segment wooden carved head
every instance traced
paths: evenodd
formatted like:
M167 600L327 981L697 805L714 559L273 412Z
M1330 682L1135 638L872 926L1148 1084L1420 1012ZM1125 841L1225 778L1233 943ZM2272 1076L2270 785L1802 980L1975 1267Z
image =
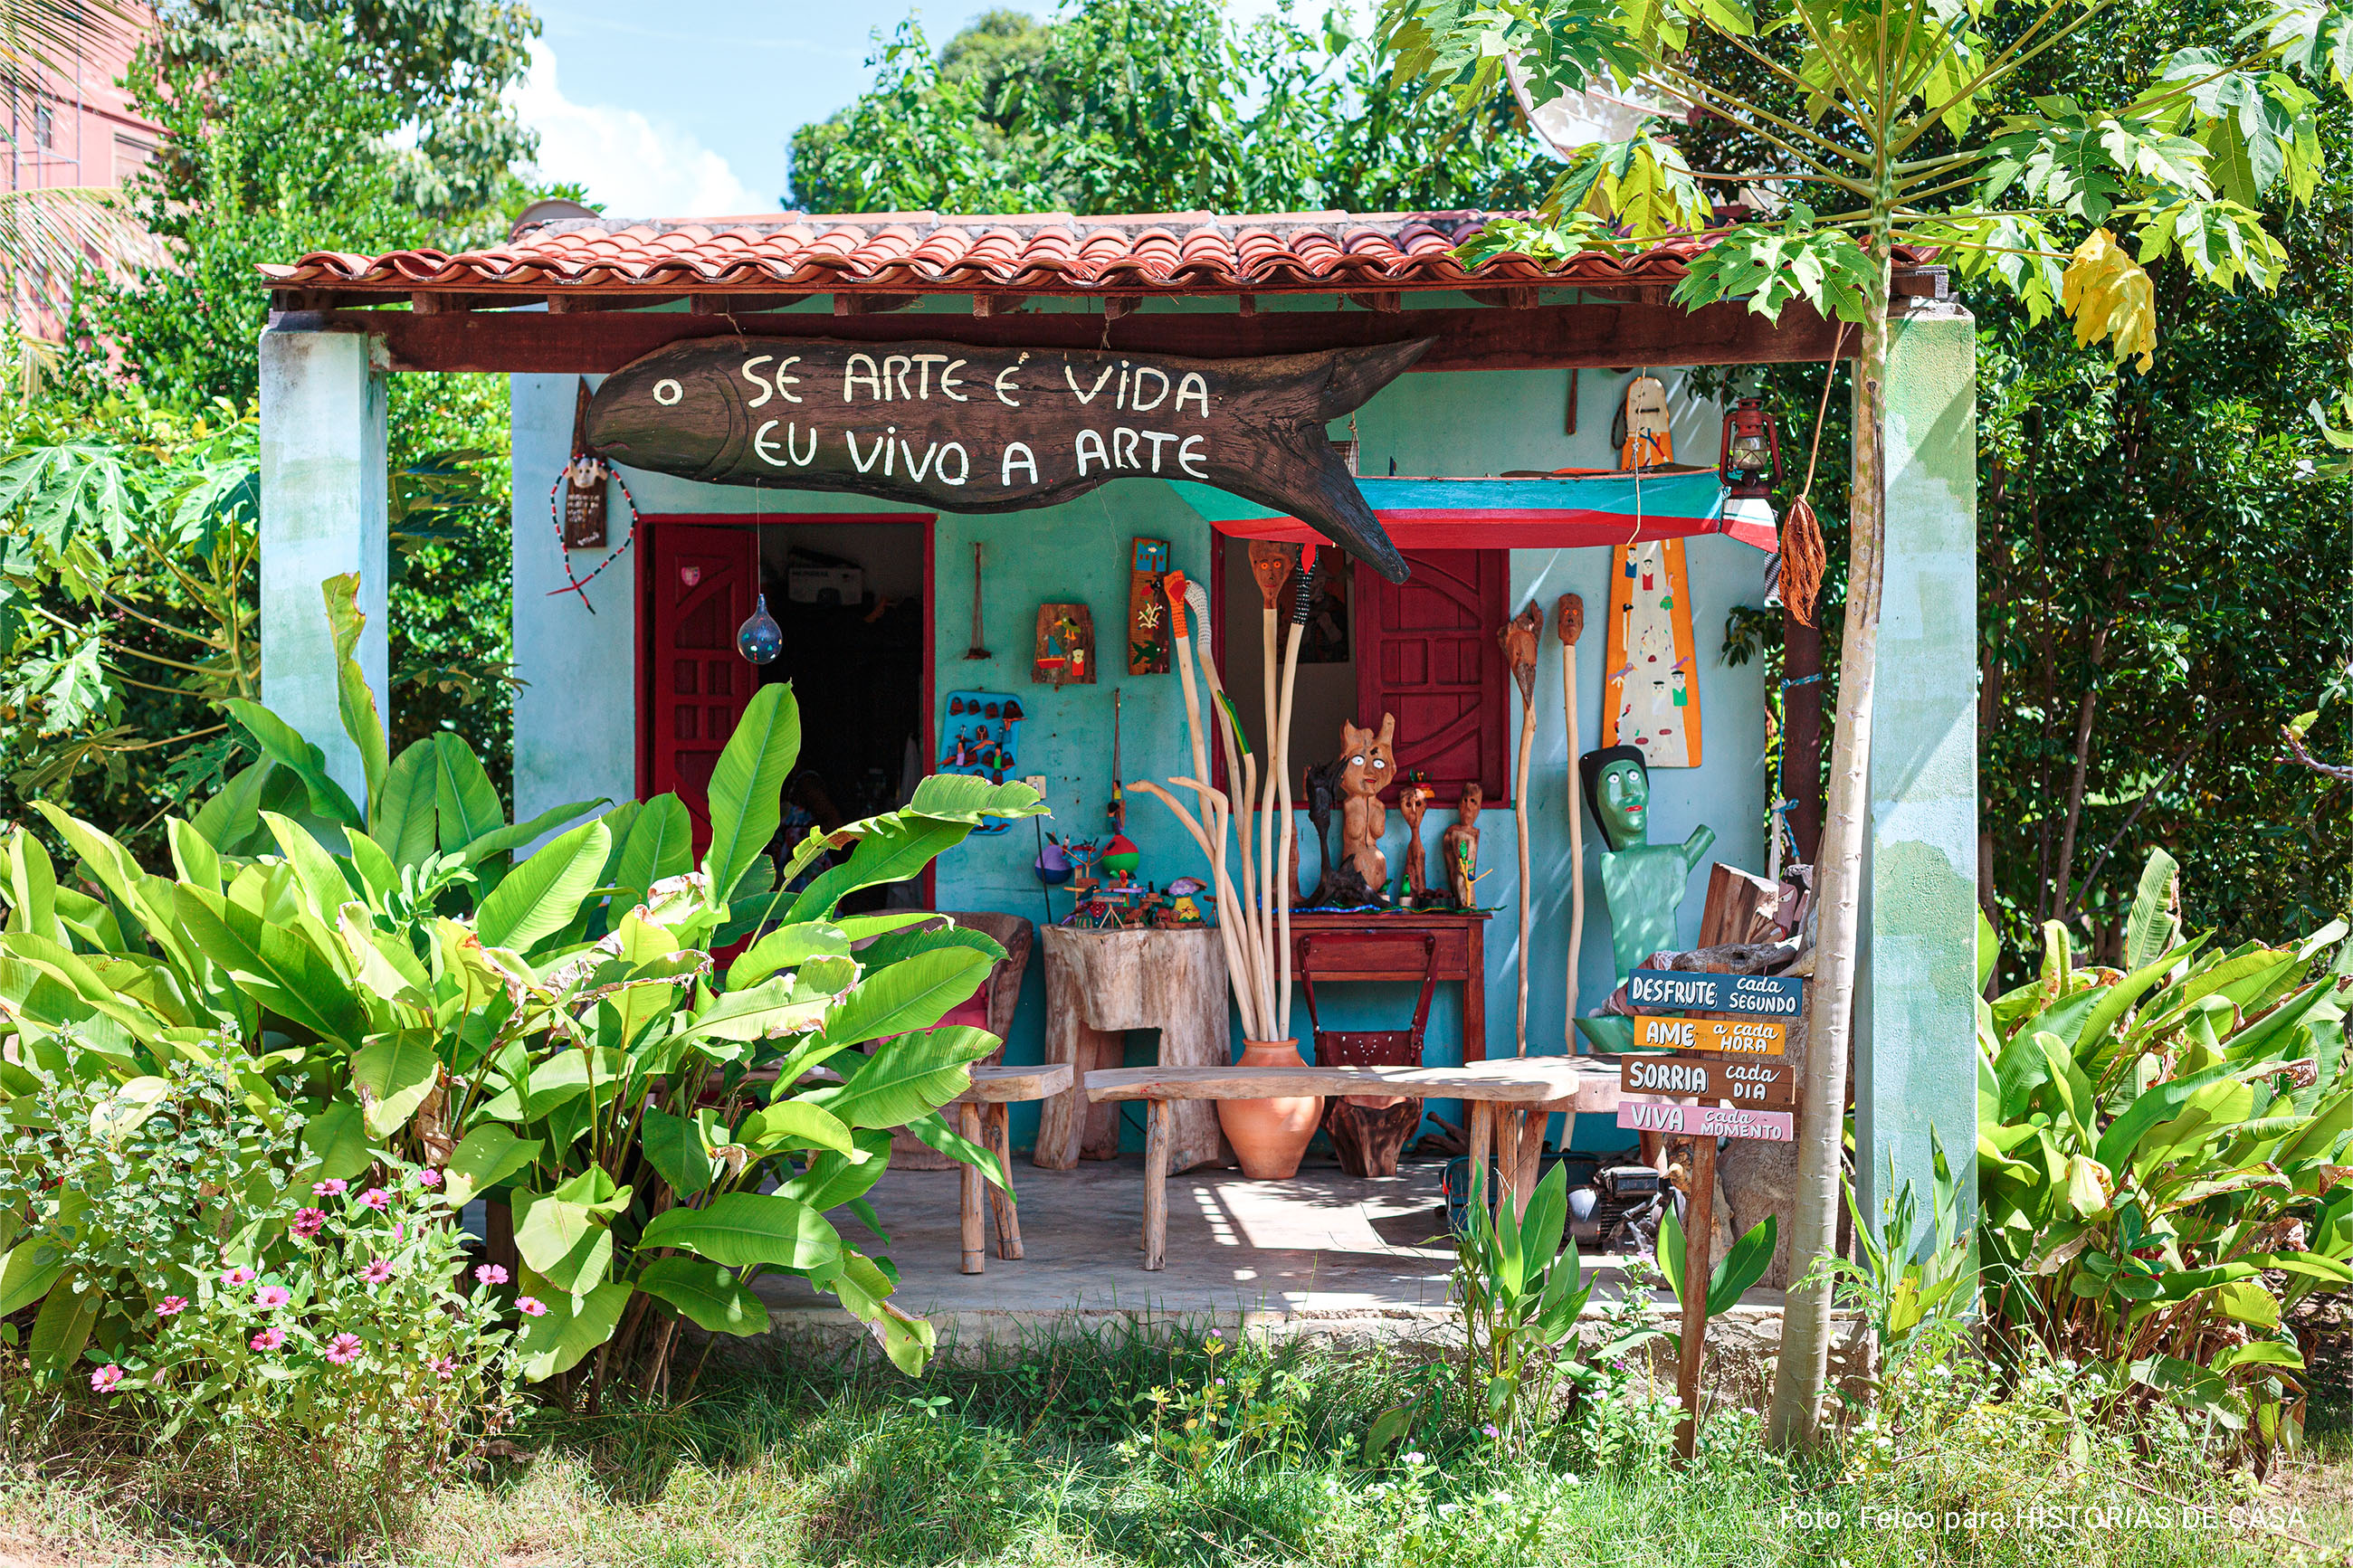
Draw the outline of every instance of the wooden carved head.
M1474 826L1483 805L1483 789L1475 782L1464 784L1460 796L1458 813L1460 825L1467 828Z
M1409 774L1399 787L1398 801L1400 811L1409 826L1417 831L1435 794L1430 785L1418 773Z
M1520 690L1524 704L1532 704L1537 661L1538 647L1543 620L1539 608L1532 602L1497 633L1513 677Z
M1279 608L1283 588L1299 562L1301 552L1299 545L1262 540L1250 542L1248 552L1250 566L1267 608Z
M1585 614L1581 595L1567 593L1560 596L1556 604L1556 631L1560 641L1566 647L1574 647L1580 638L1585 624Z
M1395 722L1393 714L1385 713L1378 732L1343 721L1343 767L1339 784L1345 795L1376 797L1393 782L1395 771L1392 744Z

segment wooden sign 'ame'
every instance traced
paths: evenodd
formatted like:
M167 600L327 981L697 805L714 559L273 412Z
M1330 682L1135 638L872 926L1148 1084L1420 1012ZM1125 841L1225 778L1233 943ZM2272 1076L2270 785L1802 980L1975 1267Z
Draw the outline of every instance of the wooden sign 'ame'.
M1778 1057L1785 1054L1788 1025L1779 1019L1725 1019L1641 1016L1635 1020L1635 1045L1639 1049L1700 1051L1734 1055Z
M890 343L733 337L676 342L640 357L609 377L595 395L588 419L589 447L617 463L704 482L857 492L960 512L997 512L1056 505L1121 477L1199 480L1307 521L1394 583L1408 571L1324 434L1327 422L1351 414L1420 355L1430 341L1247 360L1196 360L1117 352L978 347L944 342Z

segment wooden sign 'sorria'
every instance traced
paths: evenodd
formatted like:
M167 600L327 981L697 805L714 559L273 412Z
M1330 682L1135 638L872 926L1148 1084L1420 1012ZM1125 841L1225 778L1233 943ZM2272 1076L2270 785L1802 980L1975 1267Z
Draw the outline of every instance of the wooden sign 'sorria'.
M1421 354L1430 342L1245 360L1189 360L1133 353L977 347L950 342L857 343L828 340L712 338L671 344L636 360L604 382L590 407L588 446L617 463L700 481L861 493L957 512L997 512L1055 505L1118 478L1187 479L1209 483L1307 521L1394 583L1406 579L1406 567L1326 437L1326 423L1352 413Z

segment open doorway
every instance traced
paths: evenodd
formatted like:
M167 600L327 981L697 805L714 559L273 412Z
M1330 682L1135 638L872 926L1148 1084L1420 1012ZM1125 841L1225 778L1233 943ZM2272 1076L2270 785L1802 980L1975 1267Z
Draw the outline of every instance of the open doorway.
M676 791L691 810L698 848L709 839L708 801L712 765L755 689L775 681L793 682L802 725L799 757L782 791L783 828L772 848L781 858L806 836L902 805L925 769L928 716L930 521L927 518L827 519L654 519L649 531L645 783L647 794ZM735 651L735 630L751 613L759 594L783 632L780 655L766 666L752 667ZM867 890L844 902L845 913L919 901L920 889L910 884Z

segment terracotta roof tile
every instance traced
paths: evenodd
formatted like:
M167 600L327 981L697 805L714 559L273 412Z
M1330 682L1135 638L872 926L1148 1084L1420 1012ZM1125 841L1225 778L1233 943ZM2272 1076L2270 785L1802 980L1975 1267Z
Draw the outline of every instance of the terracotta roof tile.
M926 213L818 216L796 214L696 220L565 219L533 225L501 246L453 255L425 248L371 257L324 251L259 269L273 286L344 290L731 290L866 292L1271 292L1540 284L1599 286L1676 282L1710 237L1675 237L1622 255L1593 250L1550 269L1521 255L1504 255L1466 270L1451 254L1490 215L1460 211L1375 215L1332 212L1228 216L1202 212L1086 217L1050 214L957 216Z

